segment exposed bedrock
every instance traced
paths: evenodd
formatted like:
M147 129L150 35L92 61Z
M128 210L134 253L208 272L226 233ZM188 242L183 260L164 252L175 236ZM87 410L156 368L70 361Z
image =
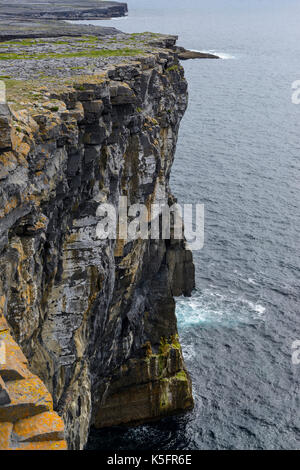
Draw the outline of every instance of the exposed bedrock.
M169 178L175 151L179 126L187 105L187 86L182 69L174 52L168 49L113 67L101 76L80 77L80 85L57 85L57 91L41 89L40 94L50 92L49 100L29 109L10 112L3 104L0 116L0 289L4 314L29 363L31 371L43 381L52 395L55 409L63 419L69 448L80 449L85 445L91 424L97 427L144 422L191 408L193 404L190 378L185 368L177 332L174 295L190 295L194 285L194 269L192 257L183 240L138 240L130 242L101 240L96 237L96 209L102 201L117 204L120 195L127 195L129 204L164 202L172 206L174 201L169 188Z
M66 450L67 446L64 436L64 422L53 410L53 403L51 395L40 379L28 370L28 361L10 334L10 329L3 315L4 297L0 297L0 346L2 353L0 352L0 450Z
M200 59L220 59L220 57L214 54L206 53L204 52L187 50L183 48L177 48L178 56L180 60Z

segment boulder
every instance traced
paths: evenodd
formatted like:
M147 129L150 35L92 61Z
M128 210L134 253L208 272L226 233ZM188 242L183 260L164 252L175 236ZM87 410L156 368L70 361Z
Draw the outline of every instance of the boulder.
M110 93L111 101L112 105L117 105L132 104L136 103L136 95L127 83L118 82L114 82L112 81L110 85Z

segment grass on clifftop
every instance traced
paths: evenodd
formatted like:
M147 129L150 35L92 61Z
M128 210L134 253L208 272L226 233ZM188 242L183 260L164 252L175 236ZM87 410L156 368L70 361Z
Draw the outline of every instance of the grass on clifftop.
M85 57L89 58L108 57L120 57L133 56L145 53L146 52L140 49L123 48L114 50L106 49L97 50L93 49L89 49L82 51L73 52L57 53L26 54L8 53L0 54L0 60L36 60L55 59L68 58Z
M58 85L57 78L58 77L44 76L38 79L28 80L18 80L1 76L0 79L4 79L6 87L7 99L8 103L13 106L14 110L24 109L32 106L37 103L41 103L44 101L49 101L49 97L45 96L45 92L56 92L63 91L67 87L72 87L76 89L86 89L86 86L91 83L95 84L99 84L106 79L105 73L99 73L101 74L85 75L77 75L61 80Z
M81 36L77 37L73 36L67 37L62 36L61 38L54 38L51 40L34 38L32 39L21 39L11 40L0 42L0 47L7 47L12 45L19 47L26 46L26 47L43 44L64 45L69 45L73 43L77 44L86 43L99 43L103 42L103 38L96 36L88 35L90 36Z

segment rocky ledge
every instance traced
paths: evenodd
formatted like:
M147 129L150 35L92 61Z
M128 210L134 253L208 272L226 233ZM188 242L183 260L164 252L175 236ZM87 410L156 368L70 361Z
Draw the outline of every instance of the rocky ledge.
M42 381L28 370L28 362L21 350L10 334L10 329L3 315L5 297L0 297L0 339L2 346L5 345L5 351L6 361L0 364L0 450L66 450L67 446L64 436L64 424L61 418L53 410L53 401L51 396Z
M187 50L185 48L179 47L175 49L177 50L176 51L180 60L200 59L220 59L220 57L214 54L197 51Z
M96 237L97 208L103 201L116 205L121 195L128 197L128 204L175 203L168 185L180 123L187 106L187 84L175 50L176 37L154 35L150 34L96 37L83 35L69 42L69 38L24 40L2 43L0 66L2 78L6 83L8 104L1 104L0 123L0 293L2 312L16 343L23 351L22 367L28 361L30 373L35 374L48 390L47 409L37 409L33 406L13 418L7 417L9 402L0 404L0 435L5 435L6 445L11 446L11 433L19 420L32 419L30 427L36 430L27 440L45 442L40 426L41 413L52 413L52 405L64 422L66 440L70 449L84 449L91 426L100 427L144 422L190 409L193 405L191 382L185 367L177 331L174 296L191 294L194 286L194 269L192 255L183 240L101 240ZM63 437L61 424L58 419L47 432L54 443ZM10 384L5 379L0 388L4 398L9 399Z

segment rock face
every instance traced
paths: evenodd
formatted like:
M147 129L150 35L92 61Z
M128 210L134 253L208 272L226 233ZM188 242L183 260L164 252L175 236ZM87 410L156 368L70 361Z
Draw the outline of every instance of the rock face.
M53 410L53 402L50 394L40 379L29 371L27 360L16 343L11 336L9 327L3 315L4 297L0 297L0 338L1 344L5 349L5 361L0 361L0 450L66 450L67 446L64 436L64 424L62 420Z
M112 67L102 74L79 78L76 83L50 85L38 91L37 96L45 94L49 97L29 108L8 112L6 107L1 113L0 184L0 296L3 302L3 311L15 338L30 364L30 370L42 380L53 398L54 408L63 419L69 448L82 449L86 442L90 426L102 427L121 424L134 424L189 409L193 406L191 383L185 367L177 334L174 295L189 295L194 287L194 270L191 253L186 249L184 240L101 240L96 237L97 209L100 203L107 202L117 205L120 196L127 196L129 204L174 203L169 187L169 178L175 151L179 125L187 105L187 85L176 55L171 49L160 50ZM15 433L30 440L32 435L25 421L29 416L18 416ZM7 423L7 433L11 432L11 419L7 419L3 410L12 405L0 406L0 421ZM37 415L52 412L50 395L47 404ZM57 441L61 431L58 421L51 432L58 432L50 441ZM4 401L6 383L2 387Z
M6 149L11 147L11 114L9 110L8 106L2 105L0 103L0 149Z

